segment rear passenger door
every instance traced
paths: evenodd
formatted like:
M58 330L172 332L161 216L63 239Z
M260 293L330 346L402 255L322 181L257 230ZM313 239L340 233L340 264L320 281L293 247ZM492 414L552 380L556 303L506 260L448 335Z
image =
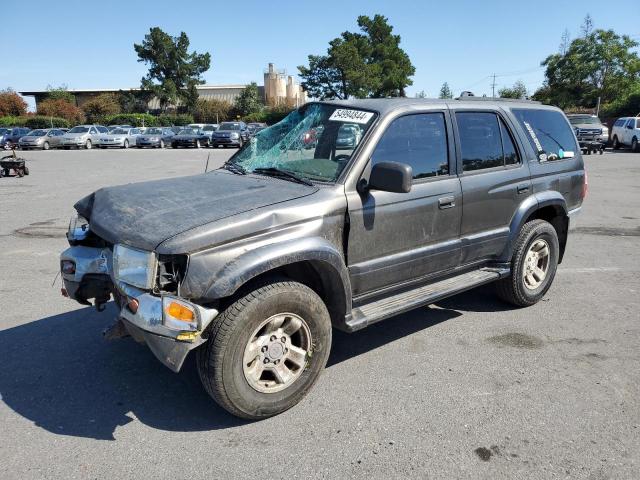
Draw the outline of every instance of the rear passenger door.
M501 253L507 244L511 220L520 203L531 194L531 180L527 162L523 162L523 156L513 133L513 127L508 117L498 110L469 110L459 109L454 111L458 157L458 168L463 194L462 218L460 235L461 241L461 264L467 264L485 261L496 257Z

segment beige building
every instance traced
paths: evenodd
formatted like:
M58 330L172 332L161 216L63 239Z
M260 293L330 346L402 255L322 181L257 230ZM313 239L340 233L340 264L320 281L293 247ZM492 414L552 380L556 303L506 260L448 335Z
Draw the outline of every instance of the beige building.
M265 104L269 106L285 105L296 107L306 103L307 99L306 94L292 76L287 76L285 71L277 71L271 62L264 74L264 86L257 86ZM215 99L233 103L247 85L243 84L219 85L205 85L196 86L200 98L207 99ZM140 89L134 88L132 89L97 89L87 90L79 89L67 90L74 96L76 105L80 107L89 100L101 94L108 93L117 93L121 91L136 91ZM36 106L47 97L48 91L28 91L20 92L21 95L35 97ZM154 98L148 102L148 110L156 110L160 108L158 100Z

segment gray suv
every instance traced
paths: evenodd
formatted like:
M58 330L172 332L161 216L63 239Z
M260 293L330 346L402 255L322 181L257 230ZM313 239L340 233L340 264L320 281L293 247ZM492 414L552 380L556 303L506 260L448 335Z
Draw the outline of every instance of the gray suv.
M580 210L587 184L583 161L573 130L561 110L533 102L467 98L458 100L380 99L308 103L250 140L221 169L200 175L104 188L78 201L68 234L70 247L60 255L64 294L86 305L91 298L100 311L112 296L118 308L118 320L108 333L111 338L128 335L147 344L159 360L173 371L179 371L189 351L195 350L200 378L207 392L230 413L253 420L275 415L297 404L314 384L328 360L333 328L350 332L492 281L500 298L518 307L532 306L548 292L565 251L570 217ZM337 145L343 125L357 126L359 133L349 145ZM309 131L317 137L311 148L305 140Z

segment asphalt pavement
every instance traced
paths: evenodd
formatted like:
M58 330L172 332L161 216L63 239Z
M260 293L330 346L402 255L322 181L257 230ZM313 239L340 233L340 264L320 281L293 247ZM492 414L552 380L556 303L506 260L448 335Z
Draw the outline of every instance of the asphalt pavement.
M220 167L233 150L184 150L24 152L31 174L23 178L0 178L0 479L173 478L341 478L504 479L572 478L591 479L640 479L640 155L625 152L586 157L590 192L580 215L572 221L566 256L551 289L542 302L527 309L515 309L495 299L489 286L398 316L351 335L335 332L329 366L303 403L279 416L259 422L240 421L215 405L200 386L192 357L179 375L162 366L147 348L127 339L107 343L100 332L112 322L113 305L103 314L61 297L57 255L66 247L65 233L74 202L99 187L203 172L209 154L209 169Z

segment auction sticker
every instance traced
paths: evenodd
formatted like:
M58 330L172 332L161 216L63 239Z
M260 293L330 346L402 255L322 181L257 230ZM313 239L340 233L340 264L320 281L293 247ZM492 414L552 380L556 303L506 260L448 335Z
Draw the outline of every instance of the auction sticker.
M370 112L348 109L336 109L329 118L330 121L348 122L362 124L366 124L373 117L374 113Z

